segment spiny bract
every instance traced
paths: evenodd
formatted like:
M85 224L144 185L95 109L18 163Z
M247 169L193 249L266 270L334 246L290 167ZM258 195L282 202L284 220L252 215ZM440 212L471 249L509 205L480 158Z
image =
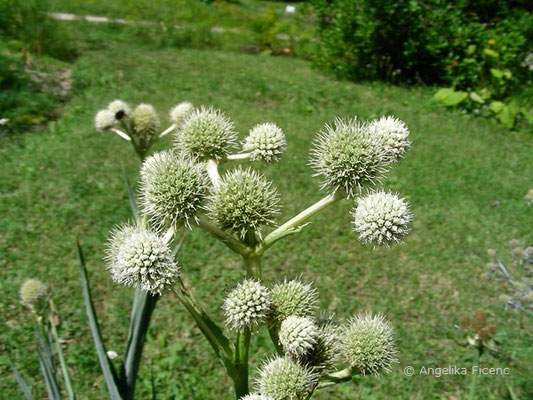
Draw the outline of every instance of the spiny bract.
M354 119L345 121L337 118L332 126L326 125L325 130L319 133L314 142L314 146L312 150L310 163L316 172L313 176L321 176L323 180L322 188L327 188L334 192L342 189L350 198L365 185L371 184L380 179L387 170L388 163L383 145L375 140L365 125L360 124Z
M228 155L230 151L235 145L237 136L233 122L220 111L212 108L206 108L202 106L201 109L195 109L188 114L176 131L175 138L175 144L176 148L201 159L214 159L218 160Z
M108 105L107 109L112 112L115 117L116 120L120 120L124 118L129 116L131 112L130 108L127 103L121 100L114 100Z
M270 307L269 290L258 282L252 279L246 279L238 284L227 296L222 307L225 313L227 324L236 330L241 330L246 327L249 328L262 322L265 318Z
M100 131L103 131L111 128L115 125L116 121L115 116L112 112L107 109L103 110L98 111L95 117L95 128Z
M354 230L359 233L359 239L367 243L383 244L387 245L393 242L399 242L409 230L409 224L412 218L407 202L394 194L382 191L378 191L369 194L357 201L357 206L353 212L354 222Z
M143 209L156 226L175 225L183 223L190 227L191 220L196 220L196 213L203 207L210 184L209 178L203 164L196 163L187 156L170 151L163 151L155 154L146 159L141 169L141 182L140 189Z
M311 284L305 284L298 280L283 281L285 282L278 283L272 288L271 293L272 306L271 317L280 323L290 316L311 316L316 311L318 299L318 294Z
M132 114L132 126L134 131L138 137L148 142L157 135L160 125L160 121L158 116L153 106L148 104L139 104L134 110Z
M345 358L348 363L362 374L378 374L382 370L389 372L391 363L397 362L393 331L390 325L380 313L374 316L370 314L355 316L344 329L342 344L342 350Z
M177 126L181 124L187 116L189 114L194 110L194 106L189 102L182 102L177 105L170 110L169 116L170 120Z
M107 268L111 273L114 281L123 285L137 287L154 295L160 294L178 279L179 269L173 259L171 250L161 237L148 229L138 226L123 225L115 230L108 242L106 252Z
M40 301L45 296L47 292L47 288L45 284L39 280L33 279L29 279L24 282L21 286L19 290L19 295L21 302L27 305L34 305Z
M279 211L279 195L266 178L249 168L244 170L239 167L227 173L223 177L219 186L215 191L209 205L210 215L222 229L230 230L236 233L243 239L249 230L260 231L262 225L273 224L273 218Z
M258 381L260 393L271 397L275 400L287 400L306 399L314 387L316 382L317 376L313 370L294 362L287 358L281 357L276 357L262 366Z
M250 159L254 161L259 160L270 162L279 160L286 147L286 140L283 131L275 123L263 123L255 126L251 129L243 144L243 151L252 153Z
M317 343L319 331L314 321L306 317L290 316L281 322L281 326L279 332L279 340L285 352L297 358L299 358L310 352Z
M409 130L404 122L392 116L384 116L379 119L374 120L369 123L368 128L374 138L382 144L386 152L386 156L391 163L402 157L411 144L408 139L409 135Z

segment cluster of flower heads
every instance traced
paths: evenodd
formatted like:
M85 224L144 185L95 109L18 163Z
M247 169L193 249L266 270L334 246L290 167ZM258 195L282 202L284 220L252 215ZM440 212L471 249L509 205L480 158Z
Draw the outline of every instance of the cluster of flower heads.
M226 325L235 330L253 329L264 322L277 332L284 355L272 358L264 363L257 374L256 383L258 393L249 395L243 399L271 399L275 400L304 398L312 392L321 376L332 371L338 365L344 362L348 364L354 374L378 374L382 371L389 371L390 365L396 361L396 352L393 336L393 330L381 314L373 316L369 314L359 315L344 323L340 323L331 318L321 318L316 316L318 298L317 291L309 284L302 283L299 279L287 280L276 284L271 288L264 287L258 280L246 279L240 283L228 293L222 307L226 318Z

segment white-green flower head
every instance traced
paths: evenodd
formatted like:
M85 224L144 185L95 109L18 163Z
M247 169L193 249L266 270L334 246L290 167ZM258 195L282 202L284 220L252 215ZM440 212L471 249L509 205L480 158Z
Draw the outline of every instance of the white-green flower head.
M380 313L374 316L370 314L365 314L354 317L344 329L345 329L342 341L342 351L347 362L356 370L362 374L379 374L382 369L389 373L391 364L397 362L393 330L390 325Z
M132 119L132 125L133 129L137 135L147 141L151 139L156 136L160 128L160 121L158 116L153 106L148 104L139 104L134 110L131 115Z
M226 297L222 307L224 311L227 325L238 331L246 328L250 328L263 322L267 316L270 306L270 294L268 289L255 280L251 279L246 279L238 284Z
M197 221L196 214L204 205L211 184L204 165L196 162L187 156L170 151L163 151L155 154L146 159L140 171L141 179L140 191L143 209L150 218L153 224L159 227L184 224L190 227L191 220Z
M131 110L128 104L121 100L114 100L108 105L107 109L113 113L116 120L121 120L129 116L131 112Z
M326 125L325 130L319 133L314 142L314 146L312 150L310 163L316 172L313 176L321 176L323 180L322 187L332 191L343 190L349 197L353 197L356 191L360 191L363 185L371 185L382 177L387 170L388 161L383 146L375 140L366 126L361 124L355 118L350 120L335 119L333 126Z
M219 186L213 194L209 207L211 216L222 229L230 230L236 233L243 239L249 230L260 231L262 225L268 225L273 224L273 219L279 212L279 205L280 199L277 191L267 179L250 168L244 169L239 167L225 174L222 178Z
M271 293L272 306L271 317L280 323L287 318L291 316L298 316L305 317L312 316L317 308L318 296L318 292L313 288L311 284L305 284L296 279L282 282L277 284L272 288Z
M409 140L409 130L406 124L402 121L392 116L384 116L379 119L374 120L369 123L368 128L374 138L382 144L386 153L388 159L391 163L402 157L411 144Z
M116 121L115 116L112 112L107 109L103 110L99 110L95 117L95 127L98 131L102 131L107 130L111 128L115 125Z
M169 116L170 120L177 126L179 126L190 113L194 110L194 105L189 102L182 102L177 105L170 110Z
M281 322L281 326L279 332L279 340L285 352L297 358L300 358L309 353L317 343L319 333L319 329L312 319L306 317L290 316Z
M124 225L113 231L112 235L107 244L106 254L107 268L110 272L114 281L122 285L136 287L153 295L160 294L176 282L179 274L179 268L173 259L171 250L162 237L144 227Z
M202 106L200 109L196 109L190 112L176 131L175 138L175 147L193 156L202 159L220 159L228 155L235 145L237 136L233 122L220 111L212 108L206 108Z
M339 359L340 351L340 346L341 330L339 325L330 317L317 323L318 329L317 343L313 347L310 353L307 354L300 360L308 365L316 367L321 373L328 373L334 368L335 362Z
M360 198L357 202L357 206L353 212L354 222L354 229L359 235L359 239L367 243L372 243L380 245L388 245L392 243L401 241L404 236L409 230L409 224L412 218L409 208L408 202L394 194L381 191L377 191Z
M34 306L45 297L47 292L47 288L45 284L39 280L33 279L29 279L24 282L21 286L19 290L19 296L22 303L28 306Z
M263 395L256 393L252 393L240 398L239 400L273 400L271 397Z
M286 148L286 141L285 136L280 127L273 123L263 123L255 126L251 129L243 144L243 151L252 153L250 159L254 161L259 160L269 162L278 161Z
M276 357L263 365L260 371L258 382L259 390L261 394L268 396L275 400L293 400L306 399L313 389L316 383L317 375L312 369L297 363L285 357Z

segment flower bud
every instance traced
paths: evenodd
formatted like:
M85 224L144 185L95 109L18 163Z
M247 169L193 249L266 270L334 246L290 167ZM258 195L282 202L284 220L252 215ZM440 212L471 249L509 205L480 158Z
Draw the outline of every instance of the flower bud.
M107 243L106 255L107 267L111 274L114 281L122 285L135 287L148 292L153 295L160 294L175 283L178 277L179 269L173 259L171 250L161 237L149 230L139 226L123 225L113 231L111 236Z
M160 121L153 106L148 104L139 104L132 113L132 126L137 138L141 139L145 143L150 143L156 136L160 128Z
M318 294L311 284L305 284L298 280L286 280L282 283L278 283L271 289L272 310L271 317L280 323L287 318L291 316L296 316L307 317L313 315L317 307L318 298Z
M517 239L513 239L509 241L509 244L512 250L513 249L519 247L521 246L519 245L521 245L519 240Z
M220 111L212 108L206 108L202 106L201 109L194 110L187 114L187 115L176 131L175 140L175 144L176 148L192 156L203 160L208 159L220 159L228 155L230 151L235 144L237 136L233 122Z
M37 304L41 300L44 298L47 292L47 288L45 284L38 280L34 279L29 279L24 282L21 286L19 290L19 296L22 303L29 306L33 306Z
M357 205L353 213L355 231L359 233L359 239L367 243L374 243L380 245L388 245L392 243L401 241L403 237L409 230L409 224L412 218L407 202L394 194L381 191L376 191L358 200Z
M312 320L306 317L291 316L282 321L279 333L279 340L285 352L297 358L299 358L310 352L317 343L319 332L318 328Z
M106 109L105 110L101 110L96 114L95 119L95 128L99 131L103 131L112 128L116 122L115 117L115 115L110 111Z
M163 151L155 154L146 159L141 168L141 183L140 188L142 205L144 210L156 226L175 225L183 223L190 227L190 221L196 219L197 212L202 208L207 197L207 192L210 186L210 182L204 165L200 164L181 154L177 154L172 151Z
M174 125L179 126L190 113L194 110L194 106L188 102L182 102L172 108L168 116Z
M225 313L227 325L238 331L244 328L250 328L263 322L268 312L270 305L269 290L253 279L246 279L237 285L227 296L222 307Z
M276 124L270 123L263 123L253 127L243 144L243 152L252 152L251 159L252 161L260 160L268 162L278 161L285 150L286 146L286 141L284 133Z
M368 129L373 137L383 146L387 158L390 163L396 161L404 155L405 151L409 148L411 143L408 139L409 134L409 130L404 122L391 116L384 116L377 120L377 119L370 122Z
M488 249L487 251L487 255L492 258L496 257L496 250L492 249Z
M294 362L287 358L277 357L263 365L258 381L261 394L272 397L274 400L297 399L303 399L310 394L314 387L318 376L310 369Z
M379 374L380 370L390 371L391 363L397 362L395 345L393 337L393 331L389 324L380 313L374 316L368 314L356 316L349 322L344 333L342 343L342 347L345 359L350 365L362 374Z

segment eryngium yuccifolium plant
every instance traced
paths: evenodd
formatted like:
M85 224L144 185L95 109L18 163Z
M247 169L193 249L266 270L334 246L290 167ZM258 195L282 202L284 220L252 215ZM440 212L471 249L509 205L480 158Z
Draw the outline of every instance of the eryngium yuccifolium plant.
M103 131L112 128L115 124L116 123L115 114L109 110L108 109L104 109L97 112L94 122L95 124L95 128L99 131Z
M357 201L357 205L353 213L355 231L359 233L359 239L367 243L372 243L380 245L388 245L394 242L399 242L409 230L409 224L412 218L409 208L408 203L394 194L381 191L376 191L365 196Z
M228 155L231 149L235 146L237 135L233 122L220 111L212 108L206 108L202 106L200 109L195 109L189 113L176 131L175 138L175 144L176 148L201 159L213 159L218 160L223 158Z
M390 325L380 313L374 316L370 314L365 314L354 317L347 325L344 329L342 343L342 351L345 358L348 363L361 374L379 374L381 370L390 371L391 364L397 362L393 331Z
M310 163L316 172L313 176L321 176L323 180L322 187L335 192L342 189L350 198L365 185L373 184L382 177L388 164L387 153L381 142L377 141L365 125L361 124L354 118L350 120L336 119L332 126L326 125L324 130L318 134L314 142L314 146L312 150Z
M155 233L145 228L138 226L123 225L115 230L108 241L106 254L107 268L110 272L114 281L122 285L135 287L148 292L153 295L160 294L166 289L173 285L178 278L179 268L173 259L171 250L162 238Z
M263 123L255 126L251 129L243 144L243 151L252 153L250 159L253 161L259 160L269 162L271 162L279 160L286 147L286 141L284 133L276 124L270 123Z
M157 134L160 128L160 120L153 106L148 104L139 104L134 110L131 115L132 123L132 127L137 137L148 144Z
M22 303L28 306L33 306L35 305L46 296L47 290L46 285L42 282L38 280L34 279L29 279L24 282L21 286L19 290L19 296Z
M305 366L299 364L285 357L276 357L263 365L259 373L258 384L260 393L271 397L275 400L302 399L306 399L315 386L317 375L313 370Z
M113 101L108 105L107 109L111 112L112 112L116 120L121 120L129 116L131 112L131 110L128 104L121 100L117 100L119 99Z
M273 225L273 219L279 211L280 198L277 192L266 178L251 169L236 168L223 176L219 186L214 192L209 207L210 215L221 229L233 231L243 239L247 232L253 230L259 233L263 225Z
M374 120L369 123L368 128L374 138L380 142L384 147L388 159L391 163L402 157L411 144L408 138L409 136L409 130L404 122L392 116L384 116L379 119Z
M173 124L179 126L190 113L194 110L194 106L189 102L182 102L177 105L170 110L169 117Z
M317 290L313 288L311 284L305 284L298 280L285 280L284 282L275 284L271 291L271 299L272 303L271 314L272 319L280 323L287 318L291 316L300 316L305 317L313 315L317 307L318 298L318 294Z
M171 151L163 151L155 154L146 159L141 168L141 180L140 189L142 206L145 213L150 217L153 224L159 227L184 224L190 227L191 220L196 220L196 214L202 208L207 197L207 193L210 186L210 182L204 165L196 162L187 156Z
M316 344L318 339L319 331L314 321L306 317L290 316L281 323L279 334L279 340L285 352L297 358L299 358L310 352Z
M263 322L267 315L270 305L270 297L269 290L257 281L252 279L246 279L238 284L226 297L222 307L224 311L227 325L233 329L239 331L245 328L250 328Z

